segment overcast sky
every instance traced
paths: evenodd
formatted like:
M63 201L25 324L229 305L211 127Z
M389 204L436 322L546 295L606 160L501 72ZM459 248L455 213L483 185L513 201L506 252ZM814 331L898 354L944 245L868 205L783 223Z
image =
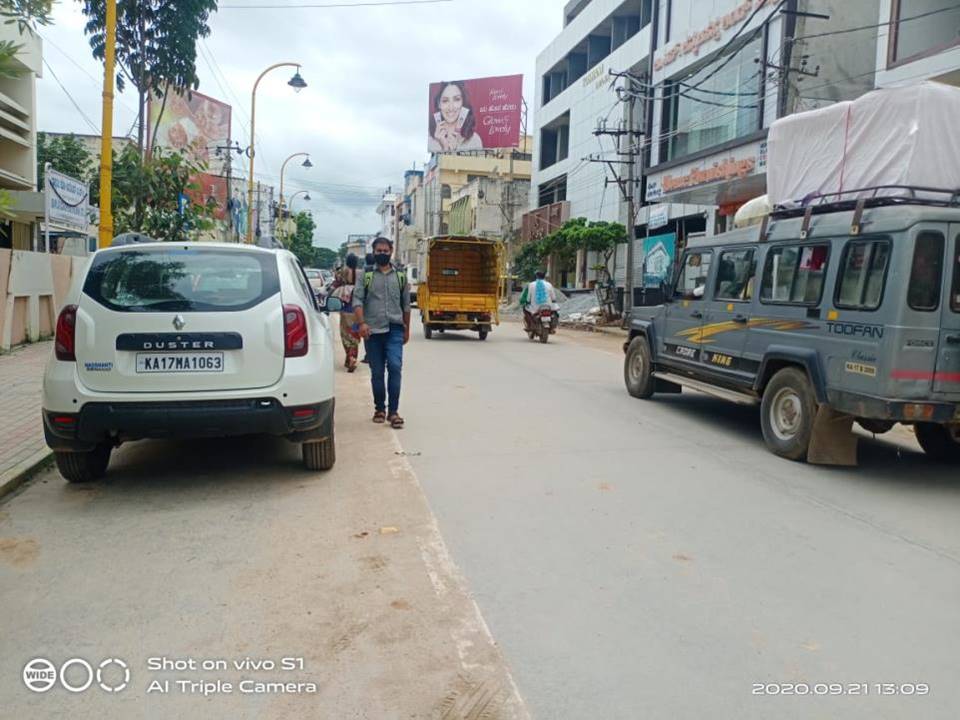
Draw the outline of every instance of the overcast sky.
M348 233L372 232L379 226L375 206L386 186L400 187L404 171L427 160L427 88L431 81L522 73L532 121L535 56L561 31L563 0L456 0L432 4L341 8L286 8L282 5L336 3L344 0L225 0L211 21L212 35L199 45L199 91L233 105L233 136L248 145L250 89L257 75L268 65L283 61L300 62L308 87L297 95L286 85L291 73L279 68L264 79L257 94L258 178L277 185L281 161L293 152L310 151L314 167L307 171L291 160L285 174L285 193L308 188L313 201L308 206L318 224L314 243L337 248ZM79 1L61 0L55 4L54 25L41 30L47 67L38 83L38 124L40 131L99 133L102 66L91 57ZM126 135L136 119L136 95L128 91L117 99L113 134ZM54 72L82 110L78 111L53 77ZM243 5L272 6L268 9L239 9Z

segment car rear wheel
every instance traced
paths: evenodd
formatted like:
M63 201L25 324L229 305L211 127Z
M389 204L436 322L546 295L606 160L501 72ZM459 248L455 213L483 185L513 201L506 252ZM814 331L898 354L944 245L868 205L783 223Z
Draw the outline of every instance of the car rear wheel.
M776 373L768 384L763 395L761 410L761 424L763 436L767 446L774 454L792 460L802 460L806 458L817 410L816 399L806 373L796 368L786 368Z
M916 423L915 428L917 439L926 454L936 460L944 462L955 462L960 461L960 430L954 426L948 426L931 423Z
M624 380L629 394L634 397L642 399L650 398L654 392L654 379L652 375L652 367L650 350L647 338L638 335L630 343L627 350L624 367Z
M315 471L323 471L331 469L335 463L335 440L333 434L331 436L320 441L306 442L302 444L302 457L304 465L308 470Z
M112 448L109 444L101 444L93 450L84 452L75 452L55 451L55 460L60 473L68 482L77 483L89 482L103 477L108 466Z

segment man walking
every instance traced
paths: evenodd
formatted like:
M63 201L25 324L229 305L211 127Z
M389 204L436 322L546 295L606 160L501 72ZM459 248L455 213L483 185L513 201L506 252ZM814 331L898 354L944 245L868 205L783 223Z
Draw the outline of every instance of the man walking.
M375 270L364 272L363 283L358 282L354 292L354 308L361 336L365 338L372 379L372 388L375 408L373 423L389 422L394 429L403 428L404 420L398 413L401 386L403 347L410 339L410 289L405 274L397 270L390 262L394 244L389 239L378 236L373 243ZM389 378L385 384L385 372Z

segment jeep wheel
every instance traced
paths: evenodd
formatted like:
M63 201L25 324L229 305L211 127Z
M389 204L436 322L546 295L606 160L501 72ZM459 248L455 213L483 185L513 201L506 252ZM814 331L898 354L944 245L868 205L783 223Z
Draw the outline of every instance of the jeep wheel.
M308 470L315 471L322 471L331 469L335 463L335 440L333 434L331 436L320 441L306 442L302 444L302 457L304 465Z
M948 462L955 462L960 461L960 433L956 427L930 423L916 423L915 430L917 439L926 454L937 461Z
M802 460L806 458L817 410L817 403L811 386L805 372L796 368L786 368L776 373L767 386L763 395L761 410L761 424L763 436L767 447L775 454L791 460Z
M75 452L55 451L55 460L60 473L68 482L77 483L89 482L103 477L108 466L112 448L109 444L101 444L91 451L81 452Z
M642 336L636 336L630 343L626 353L624 365L624 378L626 387L630 395L637 398L646 399L652 396L654 392L655 381L652 375L651 353L647 339Z

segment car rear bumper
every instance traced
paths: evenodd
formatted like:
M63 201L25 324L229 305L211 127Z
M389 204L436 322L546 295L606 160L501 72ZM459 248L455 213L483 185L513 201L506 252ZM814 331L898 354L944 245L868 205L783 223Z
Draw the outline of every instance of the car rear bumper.
M78 414L43 411L44 432L48 446L54 450L86 451L103 442L117 443L129 440L171 438L222 437L255 434L266 434L285 437L295 442L323 439L333 434L334 399L308 405L284 406L275 398L264 397L251 399L225 400L137 402L94 402L85 404Z

